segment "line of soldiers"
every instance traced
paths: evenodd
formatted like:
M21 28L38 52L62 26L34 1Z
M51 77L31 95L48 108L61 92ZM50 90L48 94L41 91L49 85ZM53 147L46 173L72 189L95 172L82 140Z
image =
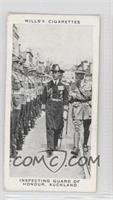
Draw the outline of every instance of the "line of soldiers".
M24 62L20 62L17 58L14 58L12 62L12 89L11 110L10 131L10 157L14 158L17 154L18 150L22 150L22 148L24 141L25 136L27 135L31 128L33 128L37 117L40 117L41 111L41 102L43 86L42 85L41 78L37 77L36 71L28 68L28 67L24 65Z
M64 120L68 119L69 102L72 106L72 119L75 130L74 135L73 148L71 153L77 156L79 152L79 143L82 124L84 129L84 140L83 147L84 151L88 152L88 144L87 146L90 130L89 132L89 128L91 123L91 112L92 80L91 73L83 68L83 62L79 65L75 72L75 79L74 83L66 85L62 80L63 75L64 71L60 68L58 64L54 64L51 69L52 75L52 79L43 87L41 78L37 77L37 74L35 70L30 69L17 59L13 59L12 66L12 89L11 114L10 147L10 157L15 157L20 149L21 150L23 145L25 136L27 135L30 129L34 127L36 119L42 115L46 112L47 148L48 148L47 152L48 156L51 156L53 151L58 149L58 140L62 138L62 136L64 125Z

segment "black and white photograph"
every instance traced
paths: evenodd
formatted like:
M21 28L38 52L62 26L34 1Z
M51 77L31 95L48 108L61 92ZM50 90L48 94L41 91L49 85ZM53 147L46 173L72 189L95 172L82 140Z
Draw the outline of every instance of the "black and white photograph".
M99 16L93 16L59 15L54 15L10 14L7 20L7 66L6 89L5 135L5 186L7 190L24 191L43 191L92 192L96 191L96 170L99 160L97 153L97 142L98 88L99 50Z

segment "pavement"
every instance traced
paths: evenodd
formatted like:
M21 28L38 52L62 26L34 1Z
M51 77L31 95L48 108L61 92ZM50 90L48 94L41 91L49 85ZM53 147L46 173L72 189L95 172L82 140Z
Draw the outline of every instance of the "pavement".
M18 156L17 160L12 159L10 163L10 175L14 177L23 177L50 178L76 178L81 179L88 178L89 174L87 166L88 165L84 166L80 163L82 162L81 157L82 156L84 156L82 148L82 144L81 147L80 152L78 157L77 158L73 158L71 152L71 151L73 147L73 142L74 128L72 123L71 114L71 108L69 112L68 125L68 131L66 135L66 121L65 123L63 131L63 139L59 141L59 146L61 145L59 151L54 151L52 156L48 158L46 152L47 147L46 144L46 133L45 120L45 116L43 116L37 119L35 123L35 126L29 133L25 138L24 144L22 150L18 152ZM83 136L82 132L81 135L81 145L83 140L82 134ZM89 152L88 155L86 156L89 156Z

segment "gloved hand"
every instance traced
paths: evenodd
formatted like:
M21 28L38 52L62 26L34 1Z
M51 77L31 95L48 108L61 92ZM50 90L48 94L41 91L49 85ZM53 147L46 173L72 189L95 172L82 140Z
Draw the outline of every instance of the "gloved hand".
M67 120L67 111L64 111L63 115L63 119L66 120Z
M45 116L45 111L42 110L41 115L42 117Z
M69 103L73 103L75 100L71 95L69 98Z

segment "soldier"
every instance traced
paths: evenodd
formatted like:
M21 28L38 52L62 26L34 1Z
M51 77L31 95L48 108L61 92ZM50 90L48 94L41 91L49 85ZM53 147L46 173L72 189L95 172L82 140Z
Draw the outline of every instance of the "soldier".
M24 72L24 76L25 74L24 78L24 82L25 94L26 98L25 113L25 123L24 130L24 134L27 135L29 130L29 122L30 108L30 91L29 87L30 89L29 81L27 73L28 73L28 69L25 65L23 66Z
M12 71L13 69L12 74L12 103L11 120L11 130L10 134L11 148L10 156L13 157L15 157L16 156L19 143L18 144L19 140L19 137L21 133L19 132L21 131L20 128L20 120L21 104L21 94L20 89L21 91L21 86L20 81L18 77L18 61L19 63L18 59L14 58L16 59L13 59L12 66Z
M36 99L36 110L35 108L36 113L36 117L40 117L41 115L40 116L41 112L41 95L42 91L40 90L42 90L41 85L41 80L40 75L37 71L37 76L35 81L36 81L35 85Z
M28 75L27 76L28 85L27 94L27 120L28 126L28 130L29 132L32 127L32 105L33 107L32 102L33 98L32 91L32 82Z
M54 149L55 151L57 147L59 134L60 134L63 128L64 124L64 119L65 121L67 117L68 103L68 92L64 84L60 81L59 80L59 74L60 68L58 64L54 64L52 67L52 72L53 80L49 81L48 83L45 87L43 91L42 100L42 110L45 111L46 109L46 120L47 138L47 146L48 150L47 152L48 156L51 156Z
M59 81L62 81L64 70L62 69L60 69L59 74Z
M24 123L23 116L23 110L25 109L23 109L26 102L25 95L25 93L23 81L23 69L22 65L23 63L21 59L18 64L18 67L16 71L16 74L19 80L21 88L20 86L20 91L19 93L21 94L19 94L21 101L20 115L19 120L19 129L18 133L17 148L18 150L22 150L22 146L24 141L24 130L23 121Z
M20 118L22 126L23 134L23 140L26 134L26 101L27 99L26 94L25 79L26 79L25 74L23 67L23 63L20 63L20 67L21 77L21 100L22 98L21 111Z
M90 101L87 102L87 106L88 105L86 109L87 109L88 117L83 120L84 134L84 139L83 148L84 152L88 152L88 145L87 145L89 137L90 132L91 118L91 103L92 87L92 75L90 71L91 69L90 70L91 63L88 63L86 67L84 81L83 86L84 84L84 90L87 94L88 95L90 96Z
M37 101L36 103L37 99L36 101L36 94L37 96L36 91L36 84L34 79L35 79L33 72L37 72L36 71L35 69L30 70L32 71L28 71L30 72L29 79L30 83L29 81L30 91L30 119L29 117L30 123L29 122L30 128L34 128L35 124L36 114L36 107Z
M89 102L91 99L91 93L85 89L83 81L84 80L85 72L81 63L76 70L75 73L75 81L72 85L71 88L70 97L70 101L72 104L72 118L75 130L74 135L74 146L72 151L70 152L76 157L77 157L79 152L79 148L80 134L83 123L83 119L84 120L89 118Z
M64 70L60 69L59 72L59 82L63 82L62 81ZM63 128L62 126L61 132L59 134L59 138L57 139L62 139L63 129Z
M40 81L38 84L37 94L38 108L38 117L42 116L41 115L41 110L42 98L42 94L43 88L41 80Z
M35 122L35 116L36 118L35 111L35 86L33 82L32 81L31 88L31 128L34 128Z
M39 113L39 105L38 100L39 102L39 97L38 84L39 84L37 80L36 83L36 117L38 117Z

